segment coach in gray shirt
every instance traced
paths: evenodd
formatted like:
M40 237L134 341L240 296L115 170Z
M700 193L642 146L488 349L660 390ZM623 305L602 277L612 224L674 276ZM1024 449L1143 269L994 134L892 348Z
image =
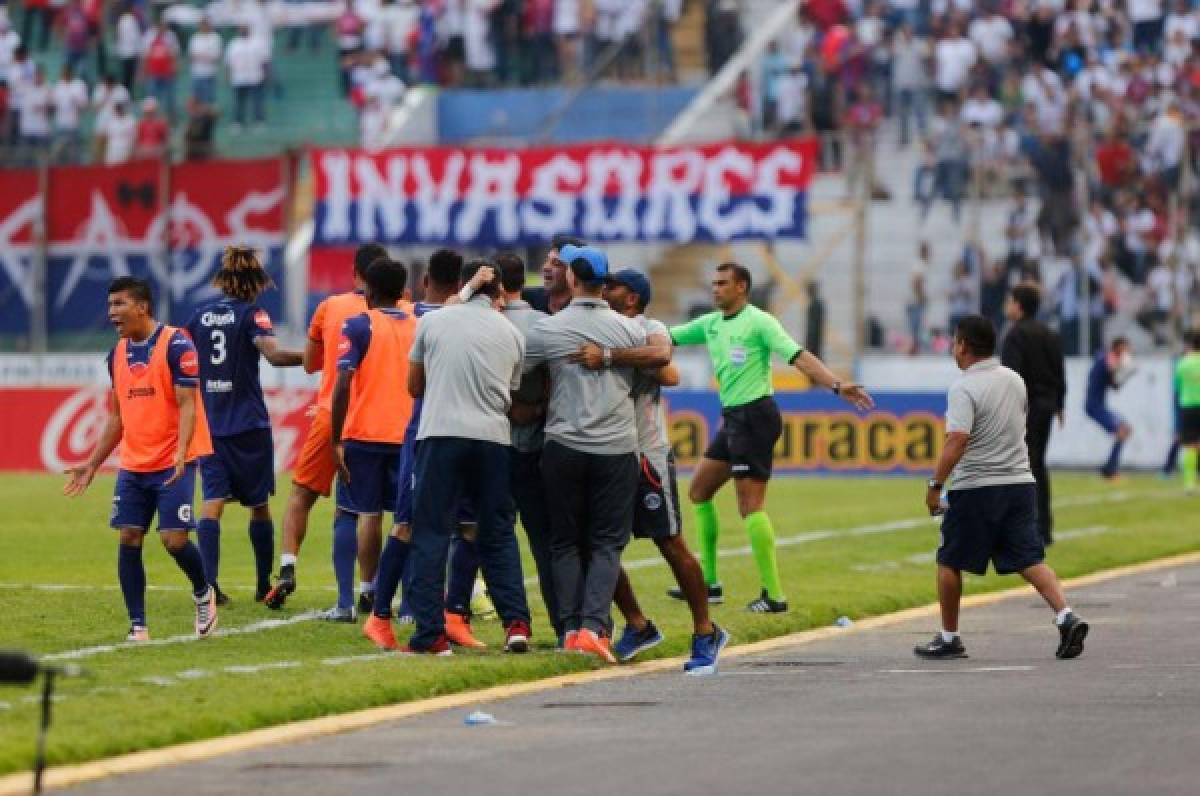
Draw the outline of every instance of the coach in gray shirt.
M631 535L633 496L638 480L638 441L632 393L634 375L631 368L606 368L594 372L570 360L585 343L599 345L611 363L611 350L645 346L646 335L638 324L614 312L601 296L609 269L606 255L591 247L563 246L559 257L566 264L574 298L564 310L532 326L527 337L526 370L548 364L551 383L542 465L551 529L551 552L554 584L565 648L592 654L615 663L610 649L611 623L610 608L620 566L620 556Z
M520 332L492 307L500 292L500 284L494 279L466 303L448 306L421 319L410 353L409 389L414 398L423 398L414 476L411 605L417 625L408 645L410 651L443 654L450 651L445 637L444 586L449 541L447 520L461 495L471 499L477 513L477 548L487 588L506 629L508 652L526 652L531 629L518 546L509 517L510 424L508 418L512 392L520 385L525 342ZM468 282L487 261L477 260L464 265L463 282Z
M943 630L930 642L914 648L917 657L938 659L967 657L957 630L962 589L962 571L985 575L989 559L998 574L1018 573L1034 586L1054 611L1061 638L1055 655L1060 658L1073 658L1081 654L1089 626L1069 609L1055 572L1044 563L1044 547L1037 526L1037 497L1025 442L1027 394L1021 377L995 360L996 333L991 321L979 315L969 315L958 321L952 350L957 364L965 373L948 391L945 447L927 487L925 505L933 515L942 513L941 496L944 484L949 477L948 505L942 521L942 539L937 555L937 583Z

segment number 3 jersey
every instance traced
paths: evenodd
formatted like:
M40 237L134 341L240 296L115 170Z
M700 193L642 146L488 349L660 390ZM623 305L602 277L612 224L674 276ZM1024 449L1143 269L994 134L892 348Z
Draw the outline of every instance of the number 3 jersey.
M271 428L259 376L259 351L255 342L259 336L274 336L274 329L268 313L257 305L230 298L222 298L200 306L186 326L199 355L200 373L199 386L213 437L227 437L253 430Z

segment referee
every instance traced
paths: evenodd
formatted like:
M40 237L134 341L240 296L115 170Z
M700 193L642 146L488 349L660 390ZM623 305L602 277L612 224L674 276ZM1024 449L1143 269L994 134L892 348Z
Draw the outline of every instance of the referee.
M1021 284L1014 287L1005 306L1005 314L1011 324L1002 344L1001 363L1021 376L1027 390L1028 402L1026 437L1031 471L1037 484L1038 529L1045 546L1052 544L1053 518L1051 508L1051 488L1045 461L1045 454L1055 416L1063 425L1066 388L1064 356L1059 335L1036 318L1041 300L1039 287L1031 284Z
M773 526L764 509L767 485L772 471L774 446L782 433L782 420L772 392L771 357L773 353L805 374L816 386L827 387L860 410L874 406L871 397L860 385L843 383L817 358L792 339L772 315L748 303L752 282L750 271L735 262L719 265L712 283L715 311L669 331L675 346L706 345L714 367L722 409L722 426L694 472L688 499L694 504L701 548L701 560L710 603L724 601L717 571L718 518L713 496L732 476L735 485L739 514L744 519L762 586L761 596L747 605L749 612L780 613L788 610L778 574ZM672 590L670 595L682 599L682 593Z
M1036 525L1036 488L1025 443L1027 396L1021 377L994 359L995 331L991 321L979 315L967 315L957 323L953 347L954 360L964 374L949 390L946 417L946 442L926 492L925 503L931 515L942 514L942 491L947 478L951 480L937 557L937 584L943 629L931 641L913 649L918 657L936 659L967 657L958 630L963 571L983 576L990 560L998 574L1020 573L1055 611L1060 640L1056 654L1059 659L1080 656L1089 626L1069 609L1056 573L1044 563L1045 550Z

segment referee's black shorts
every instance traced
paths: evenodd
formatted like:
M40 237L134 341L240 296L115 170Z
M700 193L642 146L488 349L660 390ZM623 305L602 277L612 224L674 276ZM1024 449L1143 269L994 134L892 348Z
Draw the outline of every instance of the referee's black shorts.
M937 553L937 564L978 575L984 575L990 560L998 574L1013 574L1042 562L1045 556L1044 545L1037 526L1037 490L1035 482L950 490L948 494L949 505L941 526L941 545Z
M1179 409L1179 432L1180 440L1183 445L1200 445L1200 407L1188 407Z
M722 410L722 426L704 454L706 458L730 463L733 478L750 478L762 481L768 480L772 474L774 448L783 431L782 418L777 404L772 396L767 396L747 404Z

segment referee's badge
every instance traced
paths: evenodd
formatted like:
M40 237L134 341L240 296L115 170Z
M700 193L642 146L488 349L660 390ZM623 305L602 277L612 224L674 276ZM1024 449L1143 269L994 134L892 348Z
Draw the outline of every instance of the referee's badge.
M730 361L736 366L741 366L745 364L747 360L747 351L744 345L732 346L729 353Z
M662 498L658 493L650 492L643 496L643 504L646 509L652 511L658 511L662 506L663 502Z

